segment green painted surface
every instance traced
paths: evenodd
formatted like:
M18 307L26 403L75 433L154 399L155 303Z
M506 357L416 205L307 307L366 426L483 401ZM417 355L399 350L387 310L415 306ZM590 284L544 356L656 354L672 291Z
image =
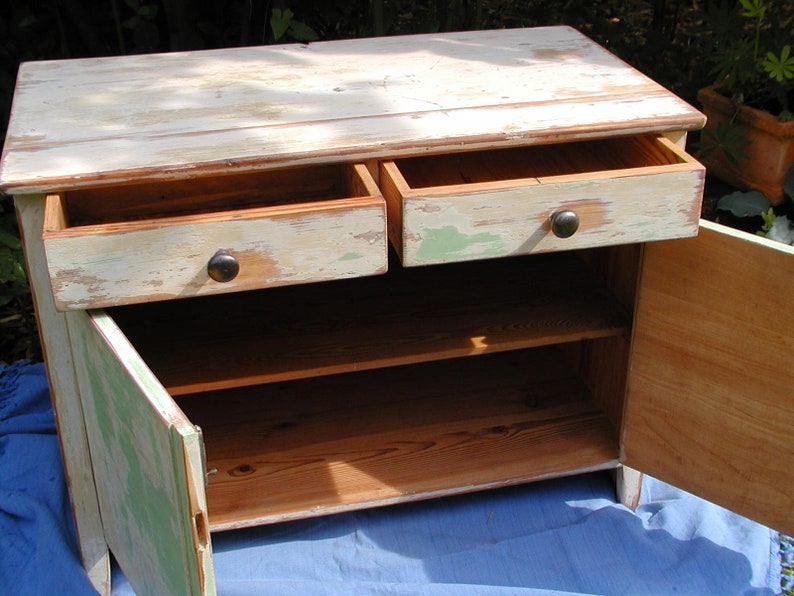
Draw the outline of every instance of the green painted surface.
M348 252L344 254L337 260L342 261L346 261L355 260L363 258L362 254L358 252Z
M86 313L78 313L70 327L75 345L77 365L93 464L95 468L100 504L107 541L138 594L192 594L200 592L198 568L192 537L192 521L186 485L187 480L181 435L167 419L158 403L153 403L142 388L153 383L141 378L124 363L124 359L139 360L134 352L118 353L105 336L96 329ZM99 318L98 328L113 326L111 321ZM166 392L154 382L161 393Z
M468 235L460 232L456 227L448 225L434 229L423 229L422 234L423 238L417 250L416 257L419 262L441 262L456 258L464 255L468 258L481 258L497 256L504 253L504 246L499 236L488 232L484 232Z

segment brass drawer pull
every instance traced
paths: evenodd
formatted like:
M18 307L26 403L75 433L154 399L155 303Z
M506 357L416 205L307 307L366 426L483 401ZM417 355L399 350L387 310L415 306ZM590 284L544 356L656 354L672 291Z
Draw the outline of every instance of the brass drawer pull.
M579 217L574 211L568 210L554 212L550 217L551 230L556 237L563 238L568 238L574 235L579 226Z
M236 258L227 252L223 251L218 251L209 261L207 267L208 275L214 280L221 283L225 283L234 279L239 272L239 264Z

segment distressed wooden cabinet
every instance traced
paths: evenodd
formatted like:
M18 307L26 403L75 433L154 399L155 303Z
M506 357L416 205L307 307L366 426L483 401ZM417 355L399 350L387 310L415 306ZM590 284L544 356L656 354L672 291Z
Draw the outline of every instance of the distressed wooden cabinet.
M183 594L214 591L210 532L493 487L627 464L779 529L794 533L794 423L791 367L793 250L698 221L704 170L682 150L686 132L703 126L703 116L572 29L555 27L26 64L20 70L0 181L17 201L84 563L101 591L108 588L108 546L139 592Z

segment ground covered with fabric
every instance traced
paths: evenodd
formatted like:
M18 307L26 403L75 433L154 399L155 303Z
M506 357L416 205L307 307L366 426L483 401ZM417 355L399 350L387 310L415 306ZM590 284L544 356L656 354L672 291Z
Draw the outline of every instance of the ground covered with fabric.
M222 594L402 595L643 594L738 594L769 595L792 589L792 577L780 571L792 562L792 541L778 533L656 480L646 478L640 507L633 512L615 502L614 485L608 474L596 473L441 499L216 534L212 536L218 592ZM0 594L93 594L79 562L43 364L0 366ZM134 593L120 569L113 568L113 594Z

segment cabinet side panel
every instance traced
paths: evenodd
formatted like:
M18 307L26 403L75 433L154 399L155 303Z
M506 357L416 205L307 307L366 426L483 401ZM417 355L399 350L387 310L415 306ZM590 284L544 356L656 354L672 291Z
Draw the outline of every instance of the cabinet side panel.
M102 594L110 593L110 569L109 556L102 529L81 404L79 398L65 315L56 310L51 290L42 240L42 231L44 215L44 195L16 197L16 209L23 241L28 275L34 302L62 455L82 561L95 588Z
M142 594L205 594L202 580L206 565L203 559L210 556L207 535L196 540L195 519L206 519L206 511L191 511L190 495L203 489L188 484L196 478L189 470L191 460L200 459L200 447L195 440L196 431L144 365L110 318L103 313L74 312L67 315L74 348L77 376L81 392L101 513L107 542L136 592Z
M794 311L790 304L794 279L794 249L702 221L698 238L647 244L634 330L633 353L623 431L622 462L786 533L794 532L792 497L794 490L794 383L791 360L794 352Z

